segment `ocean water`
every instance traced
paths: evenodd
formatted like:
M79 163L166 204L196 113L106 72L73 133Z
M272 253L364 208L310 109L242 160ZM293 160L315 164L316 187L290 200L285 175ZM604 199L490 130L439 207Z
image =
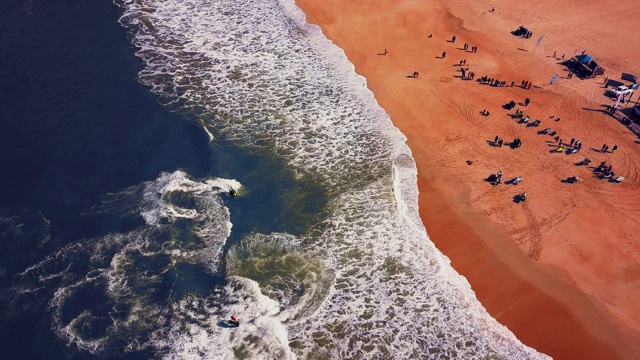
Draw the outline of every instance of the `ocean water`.
M0 206L0 339L10 358L313 359L541 359L547 357L525 346L486 313L468 285L430 241L417 213L416 167L402 136L340 50L324 37L317 27L308 25L292 0L115 0L72 0L57 2L7 0L0 7L0 49L7 65L0 67L2 103ZM223 321L233 315L240 317L241 327L229 329ZM231 188L239 192L236 199L228 195Z

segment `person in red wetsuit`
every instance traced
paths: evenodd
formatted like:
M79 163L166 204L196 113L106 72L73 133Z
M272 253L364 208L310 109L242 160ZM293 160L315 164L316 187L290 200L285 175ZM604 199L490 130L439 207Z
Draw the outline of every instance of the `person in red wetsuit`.
M239 322L237 318L235 316L231 316L231 320L229 320L229 324L235 327L238 327L239 326Z

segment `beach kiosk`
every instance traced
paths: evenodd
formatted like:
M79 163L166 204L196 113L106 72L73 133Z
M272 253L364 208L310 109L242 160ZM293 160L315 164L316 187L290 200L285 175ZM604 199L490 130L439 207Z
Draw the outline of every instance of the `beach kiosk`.
M605 73L605 69L598 65L594 59L588 54L581 55L576 55L568 64L571 69L575 73L579 76L584 78L588 78L593 77L598 75L602 75Z

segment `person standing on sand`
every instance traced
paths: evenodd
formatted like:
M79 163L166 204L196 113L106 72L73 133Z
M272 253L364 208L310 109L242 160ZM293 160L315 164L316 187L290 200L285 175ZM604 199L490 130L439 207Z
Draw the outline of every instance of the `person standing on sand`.
M528 82L527 89L528 90L531 88L532 84L532 82Z
M454 36L452 36L451 42L455 43L456 39L456 38L455 34Z
M611 152L612 154L616 152L615 151L617 150L617 145L614 145Z
M446 52L443 52L442 55L443 60L446 56Z
M386 56L388 53L387 49L385 47L384 53L382 53Z
M570 146L574 146L573 145L575 141L575 140L573 137L570 142Z

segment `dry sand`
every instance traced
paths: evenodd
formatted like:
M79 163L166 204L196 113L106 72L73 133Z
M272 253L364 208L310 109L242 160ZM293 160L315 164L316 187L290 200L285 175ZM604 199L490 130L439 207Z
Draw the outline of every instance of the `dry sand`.
M341 47L393 121L407 137L417 163L421 214L431 239L450 258L455 269L467 278L486 310L526 344L559 359L640 359L640 165L640 139L619 121L621 114L610 116L601 111L615 101L604 96L603 78L619 79L622 71L640 75L640 42L636 25L640 9L635 3L606 0L535 1L535 5L504 0L490 1L361 0L351 2L296 0L311 22L320 25L325 35ZM571 57L585 48L608 72L594 79L566 78L566 70L552 55ZM460 79L457 63L464 58L477 79L484 75L520 84L523 79L534 82L531 91L515 87L494 87ZM536 133L549 125L566 142L575 137L584 144L580 154L551 153L553 137ZM501 105L511 100L522 102L526 96L531 99L530 107L516 106L543 123L537 128L518 124ZM590 169L602 161L613 164L613 171L627 179L617 185L597 178ZM501 169L506 180L520 175L524 180L518 185L491 186L483 179ZM509 141L518 136L523 142L521 149L491 147L487 142L497 135ZM530 39L517 38L509 33L522 24L534 32ZM605 143L619 146L616 154L596 152ZM513 197L524 190L530 195L525 203L516 203ZM459 50L465 42L479 47L477 54ZM561 181L572 175L585 180L573 185ZM593 161L590 167L574 165L586 157ZM548 83L554 74L561 75L553 86ZM545 38L535 51L536 40L544 33ZM416 70L421 74L417 79L406 77ZM479 115L485 107L492 114L487 117ZM456 44L446 41L456 34ZM446 59L436 59L445 50Z

